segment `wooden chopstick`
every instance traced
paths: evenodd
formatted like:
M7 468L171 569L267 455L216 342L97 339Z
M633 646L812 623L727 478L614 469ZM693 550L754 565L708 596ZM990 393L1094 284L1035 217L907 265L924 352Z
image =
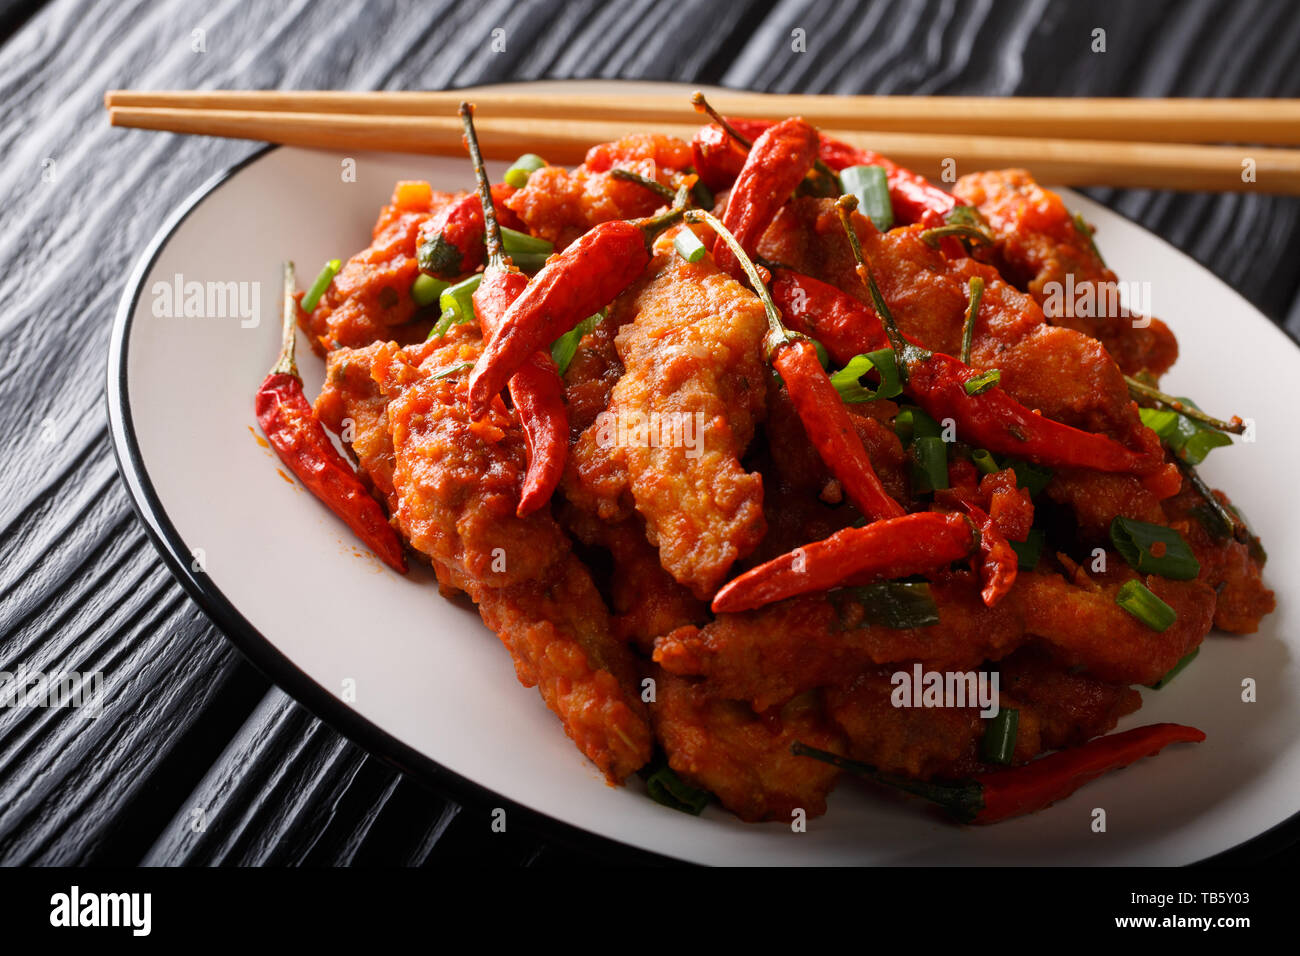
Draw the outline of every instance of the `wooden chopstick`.
M819 126L844 130L1160 142L1300 145L1300 99L1166 99L779 95L723 91L709 93L711 103L724 114L774 120L798 114ZM615 83L609 95L503 92L489 89L434 92L261 91L110 91L105 96L106 107L193 109L428 116L453 113L461 99L470 98L488 115L533 118L623 120L633 115L646 124L693 122L691 105L683 94L619 94Z
M1069 186L1104 185L1119 187L1300 194L1300 150L1287 149L886 132L826 128L826 134L878 152L937 181L945 181L946 166L953 161L956 176L988 168L1026 167L1045 183ZM210 109L113 107L109 121L116 126L259 140L301 147L464 155L459 121L453 114L429 116ZM547 119L497 116L483 106L475 120L485 157L508 161L525 152L537 152L556 164L580 163L590 145L649 130L689 139L699 124L647 122L639 110L628 109L620 119ZM1254 181L1243 181L1243 164L1253 160Z

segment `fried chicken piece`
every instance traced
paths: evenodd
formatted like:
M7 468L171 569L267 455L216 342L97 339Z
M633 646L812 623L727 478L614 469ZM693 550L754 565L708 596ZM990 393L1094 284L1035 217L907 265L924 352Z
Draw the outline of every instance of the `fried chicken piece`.
M1152 592L1175 610L1178 619L1162 633L1151 628L1116 604L1116 596L1121 585L1134 576L1118 557L1112 554L1107 575L1096 577L1093 587L1082 587L1053 572L1035 571L1019 575L1013 595L1023 615L1025 632L1043 638L1067 666L1081 666L1098 679L1119 683L1154 683L1199 644L1212 627L1215 604L1214 590L1201 581L1173 581L1150 574L1141 580Z
M394 456L395 519L413 547L435 560L440 579L465 591L513 656L520 682L538 686L546 703L562 719L567 733L613 784L647 762L651 749L650 728L637 688L638 668L626 645L614 638L607 610L586 569L547 510L518 519L514 508L526 466L526 443L517 418L498 398L486 418L474 422L467 411L465 369L449 372L475 360L482 346L472 326L452 330L445 339L403 351L391 342L374 349L370 374L390 400L386 411Z
M324 426L343 438L356 458L360 472L384 496L391 514L397 507L393 484L394 455L387 417L388 396L380 390L371 373L374 357L384 342L359 349L339 348L326 356L326 381L314 404L315 413Z
M1117 278L1097 253L1090 231L1085 232L1066 208L1060 196L1036 183L1026 170L1008 169L974 173L960 178L954 188L954 194L977 208L989 223L997 240L993 248L975 255L994 264L1009 281L1033 296L1055 325L1072 328L1100 341L1125 373L1134 374L1145 369L1158 376L1171 367L1178 355L1177 343L1170 329L1160 320L1121 313L1104 305L1114 298ZM1082 308L1071 302L1058 309L1061 298L1072 289Z
M610 575L607 587L612 612L614 631L619 638L634 645L647 655L652 652L654 639L679 627L709 620L710 614L708 603L699 599L662 569L657 551L646 540L643 520L635 514L620 523L607 523L567 502L560 510L560 520L572 535L586 545L599 548L608 554Z
M1191 548L1201 567L1198 580L1216 591L1214 627L1241 635L1257 631L1261 618L1276 608L1275 593L1263 585L1262 568L1265 558L1263 551L1231 538L1215 537L1199 515L1208 506L1188 480L1180 493L1162 503L1167 520L1163 522L1179 531ZM1215 496L1227 506L1231 503L1224 493L1216 491Z
M1017 708L1022 722L1028 714L1033 717L1038 744L1033 752L1078 746L1095 736L1111 731L1122 717L1139 709L1141 705L1141 693L1125 684L1106 682L1086 674L1072 672L1046 648L1031 643L1005 659L999 665L1002 706Z
M560 250L597 224L610 220L638 218L652 214L664 202L657 194L640 185L610 175L611 168L622 168L667 185L673 183L673 175L692 165L690 145L672 137L653 135L635 135L594 147L588 152L585 163L570 172L559 166L545 166L530 174L527 185L510 196L504 204L518 216L530 233L553 242Z
M914 676L910 668L881 668L863 672L845 684L824 690L825 712L849 740L849 756L888 772L923 779L965 777L995 768L984 761L980 746L988 726L978 707L930 707L898 706L909 685L894 680L896 672ZM1041 648L1025 647L1000 663L998 708L1015 708L1019 714L1013 764L1025 763L1045 751L1077 745L1113 729L1121 717L1141 707L1141 694L1124 685L1106 683L1085 675L1068 673L1063 665ZM937 670L927 663L925 670Z
M1026 641L1021 615L1014 599L1016 591L992 609L984 606L972 579L931 583L931 592L940 611L938 624L904 630L864 624L864 610L844 591L798 597L740 614L722 614L704 627L683 627L656 640L654 660L670 673L705 676L708 684L720 696L750 701L759 711L777 705L806 690L843 681L844 676L883 664L923 660L933 669L964 670L1007 655Z
M611 392L608 408L582 439L593 440L614 462L624 463L636 509L645 519L648 540L658 547L664 568L701 598L710 598L734 562L754 549L764 533L761 475L746 472L739 461L764 411L767 372L761 346L766 330L765 312L756 296L705 259L691 265L673 253L670 235L661 238L648 281L634 297L635 318L621 327L615 341L625 372Z
M826 751L844 753L844 743L840 735L826 726L817 695L806 695L790 702L778 712L757 715L746 703L714 697L707 686L663 673L657 677L657 701L651 708L656 734L666 752L671 768L686 782L713 792L726 808L745 821L791 820L793 811L803 809L809 818L825 813L825 800L840 771L824 763L793 755L789 748L797 740Z
M389 205L383 208L373 230L371 245L346 261L310 315L299 312L299 321L318 355L340 347L360 348L379 341L394 340L401 344L420 342L428 333L436 316L416 314L420 312L409 291L419 272L416 257L417 234L422 223L441 207L457 199L457 195L432 191L426 183L398 182Z

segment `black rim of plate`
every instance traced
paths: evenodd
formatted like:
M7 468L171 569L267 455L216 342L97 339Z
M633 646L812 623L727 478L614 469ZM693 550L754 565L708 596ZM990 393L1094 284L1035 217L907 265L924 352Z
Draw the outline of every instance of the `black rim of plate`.
M357 712L312 679L259 632L207 576L191 571L182 539L163 508L144 466L134 429L127 392L128 341L135 311L146 278L175 232L203 201L245 168L279 148L268 144L212 178L190 194L159 228L129 278L114 319L107 365L106 399L114 454L133 507L171 572L210 619L258 670L329 726L379 758L443 796L465 805L501 805L524 828L566 846L619 864L674 865L684 862L596 834L516 803L434 761ZM1230 866L1256 862L1300 841L1300 813L1237 845L1196 863L1200 866Z
M133 507L169 570L214 624L259 671L333 729L392 766L445 797L466 806L485 805L504 808L513 824L565 846L622 865L677 865L683 861L604 837L517 803L449 769L387 732L318 684L258 631L206 575L192 571L184 543L165 510L143 465L128 399L127 370L129 338L136 307L145 282L160 254L180 226L201 203L242 170L279 148L269 144L212 178L187 197L158 230L130 276L113 322L108 359L106 397L114 454Z

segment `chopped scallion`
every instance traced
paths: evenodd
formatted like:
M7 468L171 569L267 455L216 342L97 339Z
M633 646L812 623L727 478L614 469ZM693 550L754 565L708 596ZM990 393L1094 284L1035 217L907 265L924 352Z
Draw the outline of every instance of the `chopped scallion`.
M1172 608L1138 580L1132 579L1121 586L1116 597L1116 603L1123 609L1149 627L1159 632L1163 632L1177 620L1177 614Z
M840 179L844 192L856 196L859 203L858 208L861 213L871 219L876 228L883 232L892 228L894 219L889 193L887 174L884 168L878 166L858 165L848 167L840 171Z
M426 307L438 301L442 293L450 287L450 283L422 273L416 278L411 287L410 293L417 306Z
M513 257L518 254L541 253L549 255L554 251L554 245L550 241L516 230L501 226L500 230L502 237L502 244L506 254Z
M559 374L563 376L575 355L583 337L595 329L598 324L605 316L605 309L578 323L575 327L554 341L551 347L551 355L557 366Z
M700 815L707 806L712 796L708 791L688 785L666 764L655 771L645 780L649 796L657 802L670 808L696 816Z
M315 279L302 299L300 305L305 313L310 313L314 310L322 296L331 283L335 275L341 270L341 260L333 259L327 262Z
M1040 558L1045 541L1045 532L1041 529L1031 528L1024 542L1010 541L1008 542L1017 556L1019 570L1026 571L1034 570Z
M1171 669L1155 682L1147 686L1153 689L1161 689L1169 683L1185 668L1194 660L1199 653L1200 647L1198 646L1179 660Z
M1222 432L1211 428L1171 409L1142 408L1138 410L1143 423L1157 433L1184 462L1193 466L1201 463L1213 448L1231 445L1231 438ZM1196 407L1189 399L1181 398L1182 403Z
M913 439L913 454L912 481L913 491L920 493L949 488L947 460L947 443L939 436L920 436Z
M993 454L985 449L975 449L972 453L972 461L975 465L981 474L993 474L1001 470L1001 468Z
M996 385L1000 382L1000 369L992 369L978 374L964 383L965 394L973 396L981 394Z
M1193 580L1199 575L1200 566L1187 543L1175 529L1122 517L1117 515L1110 524L1109 535L1116 549L1130 566L1142 574L1156 574L1172 580Z
M1018 487L1028 490L1032 498L1037 496L1051 480L1054 474L1053 470L1047 467L1019 460L1005 462L1006 466L1012 468L1015 475Z
M531 173L547 165L546 161L536 154L526 153L518 158L515 162L506 172L504 176L504 182L515 188L523 188L527 183Z
M847 588L831 592L833 602L849 600L861 606L863 624L876 625L897 629L906 629L930 626L939 622L938 607L931 594L929 584L925 582L883 581L864 586ZM840 607L840 618L846 617Z
M707 250L703 243L691 228L685 227L678 230L674 237L673 244L678 255L688 263L696 263L704 256Z
M1002 765L1011 765L1014 754L1018 730L1018 709L1001 707L996 716L991 719L983 737L981 747L983 758L986 762Z
M831 374L829 378L845 403L860 403L895 397L901 394L902 389L896 356L892 349L888 348L854 356L844 368ZM860 378L872 370L880 376L880 385L874 391L863 386Z
M473 294L481 282L482 274L477 273L443 290L439 298L439 303L444 319L449 313L452 317L449 324L462 324L475 318L472 300Z

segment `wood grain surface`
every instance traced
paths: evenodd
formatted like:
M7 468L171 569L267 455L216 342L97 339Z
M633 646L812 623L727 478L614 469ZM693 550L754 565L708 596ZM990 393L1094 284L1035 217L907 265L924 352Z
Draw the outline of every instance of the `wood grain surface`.
M604 859L523 830L491 835L487 807L460 805L426 789L319 722L245 662L167 573L126 500L111 451L103 402L109 323L131 268L170 210L205 180L255 150L255 144L109 129L101 103L108 88L434 89L538 78L669 79L777 92L1139 96L1300 96L1300 11L1286 2L1077 3L1019 2L710 2L699 0L555 3L497 0L463 3L54 0L44 4L0 0L0 151L4 156L0 299L0 670L104 671L106 706L97 720L69 708L0 708L0 864L332 864L435 865L454 861L561 866ZM1300 333L1300 200L1250 194L1216 195L1094 190L1091 194L1195 256L1293 334ZM1097 27L1106 30L1106 53L1089 50ZM504 29L505 51L491 48L495 29ZM801 29L807 52L791 50Z

